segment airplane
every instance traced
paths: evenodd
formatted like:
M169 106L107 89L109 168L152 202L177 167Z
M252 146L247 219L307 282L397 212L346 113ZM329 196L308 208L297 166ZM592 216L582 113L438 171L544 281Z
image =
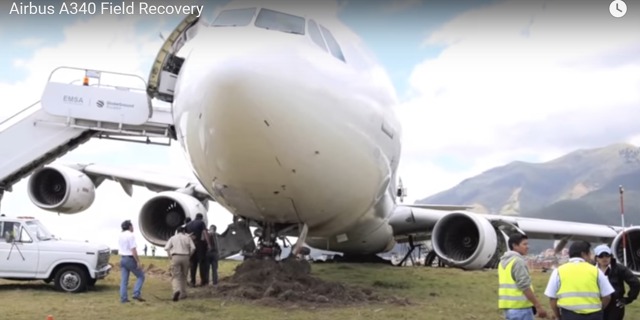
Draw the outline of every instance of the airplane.
M207 213L209 200L217 202L233 214L234 220L220 238L221 258L243 251L263 252L273 249L279 238L296 236L295 253L305 244L318 249L340 252L347 256L373 255L391 250L397 242L430 239L437 257L449 266L472 270L495 266L511 232L525 233L532 239L560 239L563 247L570 239L611 244L616 257L622 257L624 240L629 254L628 266L638 275L640 268L640 245L640 227L627 228L623 233L621 227L531 218L474 213L468 205L402 204L407 189L397 183L401 149L402 128L394 110L398 101L391 81L358 37L342 22L317 15L314 7L294 7L291 2L233 1L221 8L211 23L188 16L174 36L168 37L151 73L148 90L149 97L172 103L175 134L192 167L193 177L171 178L162 173L131 170L97 164L46 165L33 172L28 183L29 198L37 207L54 212L72 214L86 210L93 201L96 188L106 179L118 181L130 196L134 184L159 193L143 205L139 214L140 231L147 241L161 247L187 217ZM172 92L162 92L160 71L174 71L175 83ZM249 226L258 227L253 235Z

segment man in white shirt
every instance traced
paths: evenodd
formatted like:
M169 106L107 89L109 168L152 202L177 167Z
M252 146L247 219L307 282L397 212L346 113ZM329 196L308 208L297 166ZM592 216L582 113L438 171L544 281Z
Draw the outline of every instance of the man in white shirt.
M121 224L122 232L119 238L119 254L121 257L120 267L121 271L120 298L121 302L124 303L130 302L128 298L128 283L130 271L137 277L133 292L133 299L143 302L146 300L141 297L141 291L145 277L136 249L137 247L135 237L133 233L133 226L130 220L126 220Z
M610 301L610 295L615 291L602 271L591 264L593 260L590 243L583 241L576 241L570 246L569 251L570 260L553 271L544 294L550 298L550 305L555 318L565 320L603 320L603 310Z

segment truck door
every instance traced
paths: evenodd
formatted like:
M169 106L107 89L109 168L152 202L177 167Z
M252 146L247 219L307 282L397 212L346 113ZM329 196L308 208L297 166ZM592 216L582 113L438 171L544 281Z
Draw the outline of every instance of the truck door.
M18 222L3 222L3 226L2 231L4 236L0 242L0 268L3 274L8 277L34 277L37 271L39 259L38 244L31 236L23 225Z

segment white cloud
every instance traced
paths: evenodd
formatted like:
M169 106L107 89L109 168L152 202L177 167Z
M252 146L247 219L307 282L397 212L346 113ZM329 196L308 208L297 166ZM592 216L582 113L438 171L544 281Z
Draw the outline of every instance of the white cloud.
M635 111L640 103L640 32L640 11L630 12L622 19L611 18L607 5L593 1L581 1L579 6L569 1L545 2L503 1L461 14L444 25L425 40L425 45L445 46L440 55L415 67L411 77L412 98L400 107L399 112L404 128L403 162L401 172L407 186L414 189L413 196L418 199L453 186L463 178L480 173L492 167L516 160L545 161L577 148L594 147L625 141L639 134L636 123L640 122L640 115ZM444 168L436 159L446 156L463 165L455 169Z
M36 47L44 43L45 40L46 39L33 37L34 38L25 38L18 41L17 45L25 47Z

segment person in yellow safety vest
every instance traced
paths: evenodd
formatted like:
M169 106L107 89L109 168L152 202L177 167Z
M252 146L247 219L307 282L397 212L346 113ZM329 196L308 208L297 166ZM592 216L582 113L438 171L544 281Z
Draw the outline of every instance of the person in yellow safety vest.
M501 258L498 266L499 288L498 293L499 297L498 299L499 309L503 310L505 319L508 320L533 320L536 313L542 318L546 318L547 314L534 293L531 283L531 279L524 256L528 254L528 236L519 233L515 233L509 237L508 244L510 251L507 251Z
M615 292L604 273L593 265L593 256L590 243L583 241L575 241L569 248L569 261L555 269L550 277L545 293L550 299L550 305L556 319L567 320L603 320L603 310L610 301L610 295Z

